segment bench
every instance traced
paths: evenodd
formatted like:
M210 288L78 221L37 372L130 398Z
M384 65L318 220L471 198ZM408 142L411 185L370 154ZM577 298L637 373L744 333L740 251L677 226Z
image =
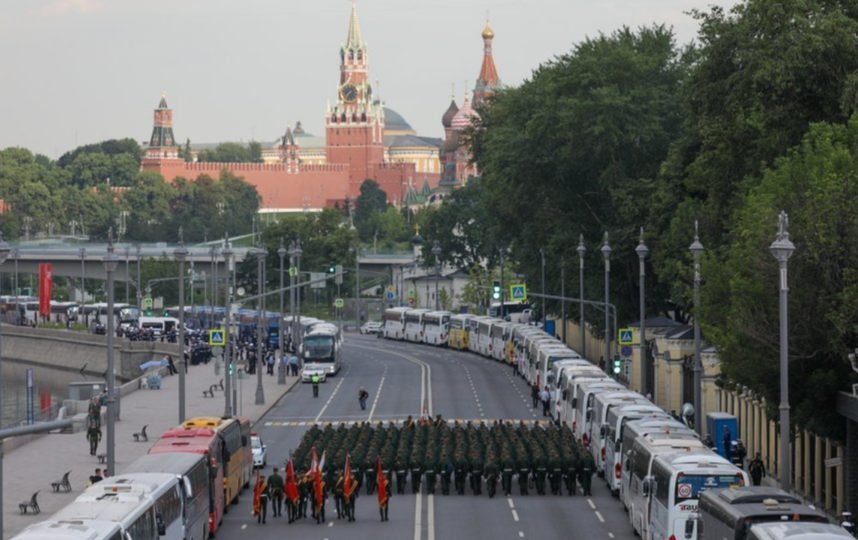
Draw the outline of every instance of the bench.
M203 389L203 396L213 398L214 396L214 385L213 385L207 390Z
M213 386L222 391L224 391L224 379L222 378L218 384Z
M104 464L106 463L107 455L106 453L102 454L98 454L97 457L100 464Z
M25 501L21 502L18 506L20 511L22 515L28 513L28 510L32 510L33 514L40 514L40 508L37 500L37 496L40 491L36 491L31 497L29 501Z
M67 471L63 476L61 480L51 483L52 488L57 492L61 490L66 490L64 491L71 492L71 487L69 477L71 471Z
M134 433L133 436L135 442L148 442L148 436L146 431L148 426L149 425L144 425L140 432Z

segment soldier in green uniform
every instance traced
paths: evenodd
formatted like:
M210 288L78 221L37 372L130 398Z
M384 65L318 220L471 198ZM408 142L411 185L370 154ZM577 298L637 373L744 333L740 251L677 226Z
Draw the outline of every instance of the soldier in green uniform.
M299 491L298 518L306 518L309 499L312 487L309 477L305 475L301 475L300 480L298 483Z
M588 497L592 495L591 489L592 477L595 467L595 462L590 452L584 450L583 455L579 461L581 465L581 474L578 480L581 482L584 495Z
M437 474L439 469L438 459L437 444L433 434L428 442L426 454L424 460L426 488L427 487L427 494L434 494L435 492ZM435 429L433 425L433 430Z
M530 470L530 463L526 453L522 452L518 455L520 456L518 463L518 476L520 491L521 495L525 496L529 495L528 485Z
M512 479L515 469L515 461L512 459L511 450L508 445L505 445L502 450L501 459L501 466L502 468L501 472L502 486L505 496L511 496L512 484Z
M457 451L455 457L455 466L454 479L456 491L461 495L463 495L465 491L465 482L467 474L467 463L464 454L458 450Z
M487 452L487 458L486 462L485 473L487 488L487 492L490 498L493 498L496 493L498 473L497 459L493 449L489 449Z
M370 452L367 457L364 468L365 474L365 479L366 491L368 495L372 495L374 493L376 485L376 478L377 472L373 469L373 464L375 461L374 453Z
M549 472L550 486L552 495L560 495L561 493L563 472L562 465L562 461L556 449L552 448L550 451L548 464Z
M337 471L334 487L334 496L337 518L340 519L345 516L344 499L344 477L341 471Z
M544 454L541 449L539 449L534 459L534 475L536 491L538 495L545 495L545 491L547 472L547 466Z
M405 487L407 480L407 475L408 469L407 462L406 464L403 458L397 457L395 464L395 469L397 488L397 494L405 494Z

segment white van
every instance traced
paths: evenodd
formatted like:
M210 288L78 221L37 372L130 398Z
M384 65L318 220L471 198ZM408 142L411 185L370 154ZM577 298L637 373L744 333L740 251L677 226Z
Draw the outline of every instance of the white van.
M177 318L169 317L141 317L139 319L139 328L151 330L155 336L159 336L168 334L174 330L178 331L179 320Z

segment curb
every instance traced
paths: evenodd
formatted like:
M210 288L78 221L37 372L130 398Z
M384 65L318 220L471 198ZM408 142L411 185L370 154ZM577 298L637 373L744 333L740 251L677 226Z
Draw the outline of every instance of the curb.
M262 412L258 419L252 421L251 425L251 429L255 429L255 427L273 408L277 406L282 399L301 381L300 374L291 384L287 383L286 388L275 401Z

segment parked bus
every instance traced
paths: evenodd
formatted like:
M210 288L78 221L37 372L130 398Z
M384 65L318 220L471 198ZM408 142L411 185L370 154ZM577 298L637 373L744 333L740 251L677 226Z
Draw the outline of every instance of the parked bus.
M144 317L139 317L139 327L143 329L148 329L152 331L155 336L162 336L174 331L178 331L179 320L172 317Z
M79 520L52 520L44 521L30 525L11 540L128 540L123 534L123 530L119 523L110 521L105 521Z
M386 309L384 313L383 338L390 339L401 340L405 339L405 314L410 308L401 307Z
M427 344L438 346L443 346L447 344L449 333L450 320L452 313L448 311L435 311L424 314L422 319L423 323L423 342Z
M651 474L644 486L644 492L650 493L650 519L647 530L652 540L666 540L683 536L692 540L699 539L694 528L697 521L698 499L708 491L726 488L739 488L748 484L748 474L707 448L701 451L657 456L653 462ZM713 537L721 540L721 535Z
M586 366L582 365L562 365L565 361L560 361L561 366L558 371L559 373L558 378L559 382L555 395L555 399L554 418L561 422L570 424L574 422L575 414L575 410L572 397L573 398L575 390L575 384L578 379L599 380L610 380L609 376L595 366L591 365Z
M469 326L469 321L473 316L468 314L452 315L450 321L450 327L448 339L448 347L458 350L468 350Z
M504 322L500 322L492 325L491 336L491 358L501 362L508 363L507 354L507 344L510 338L512 328L515 323Z
M423 343L423 324L422 319L424 314L428 313L431 310L425 309L410 309L405 312L404 321L404 340L415 343Z
M493 318L484 318L478 322L478 340L476 350L475 352L481 356L491 358L492 356L492 342L493 338L492 334L492 330L494 326L502 323L502 320Z
M114 303L114 323L116 328L124 328L130 326L137 326L141 315L141 311L137 306L121 303ZM88 325L95 321L99 321L102 325L107 326L107 311L108 307L106 303L96 303L83 305L83 312Z
M124 474L108 478L86 489L79 497L52 516L51 520L60 521L87 520L116 522L120 525L125 536L133 540L183 540L182 497L183 484L175 474Z
M476 317L472 317L468 322L468 350L475 353L479 350L479 339L480 325L481 321L492 319L490 317L482 316L478 316Z
M181 425L185 428L212 428L225 442L224 447L225 451L223 460L226 464L223 480L225 505L237 503L242 489L248 486L252 475L252 452L250 442L250 424L248 420L241 418L224 419L216 417L198 417L187 420Z
M596 464L596 471L598 476L604 476L605 472L607 430L607 419L608 413L612 408L625 405L649 403L646 399L636 392L628 390L621 390L615 392L611 391L599 393L595 395L591 412L592 417L590 431L590 451Z
M836 525L810 522L780 522L776 523L760 523L751 528L746 540L793 540L797 539L806 540L854 540L854 536L842 527Z
M75 302L61 302L52 300L50 303L50 309L51 313L50 318L52 322L63 324L68 324L78 320L79 305Z
M611 408L608 412L606 422L605 451L605 477L606 483L613 496L619 496L622 472L622 441L625 427L628 422L639 420L672 419L668 414L654 404L641 404L635 403Z
M589 450L590 440L591 424L593 420L592 410L596 393L622 391L627 389L622 384L610 379L591 381L584 379L579 379L575 385L572 400L575 405L575 414L573 420L572 429L573 433L579 440L585 448Z
M342 364L341 352L342 346L342 333L336 325L326 323L316 325L304 336L301 346L301 354L304 368L311 367L319 367L324 369L327 375L331 376L338 373Z
M548 344L537 346L535 352L536 381L540 387L548 385L551 390L556 390L556 380L553 374L553 367L555 362L563 360L574 360L578 362L583 366L593 366L590 362L581 358L578 353L563 344L556 344L549 342Z
M700 495L697 513L698 540L747 540L750 531L756 528L758 524L769 522L777 522L781 523L794 521L824 523L830 522L825 514L802 503L798 498L779 489L760 486L748 486L737 489L709 489Z
M149 451L150 455L163 455L175 453L185 453L202 456L205 460L210 480L208 495L208 525L209 537L213 537L217 531L227 510L225 504L225 482L224 475L228 465L224 460L226 453L226 441L218 435L216 431L210 427L187 428L183 427L168 429Z
M134 473L161 473L174 474L181 478L185 489L181 490L183 507L183 540L205 540L209 538L210 529L209 518L211 484L210 466L205 455L185 453L170 453L168 454L148 454L140 457L126 468L125 474Z

